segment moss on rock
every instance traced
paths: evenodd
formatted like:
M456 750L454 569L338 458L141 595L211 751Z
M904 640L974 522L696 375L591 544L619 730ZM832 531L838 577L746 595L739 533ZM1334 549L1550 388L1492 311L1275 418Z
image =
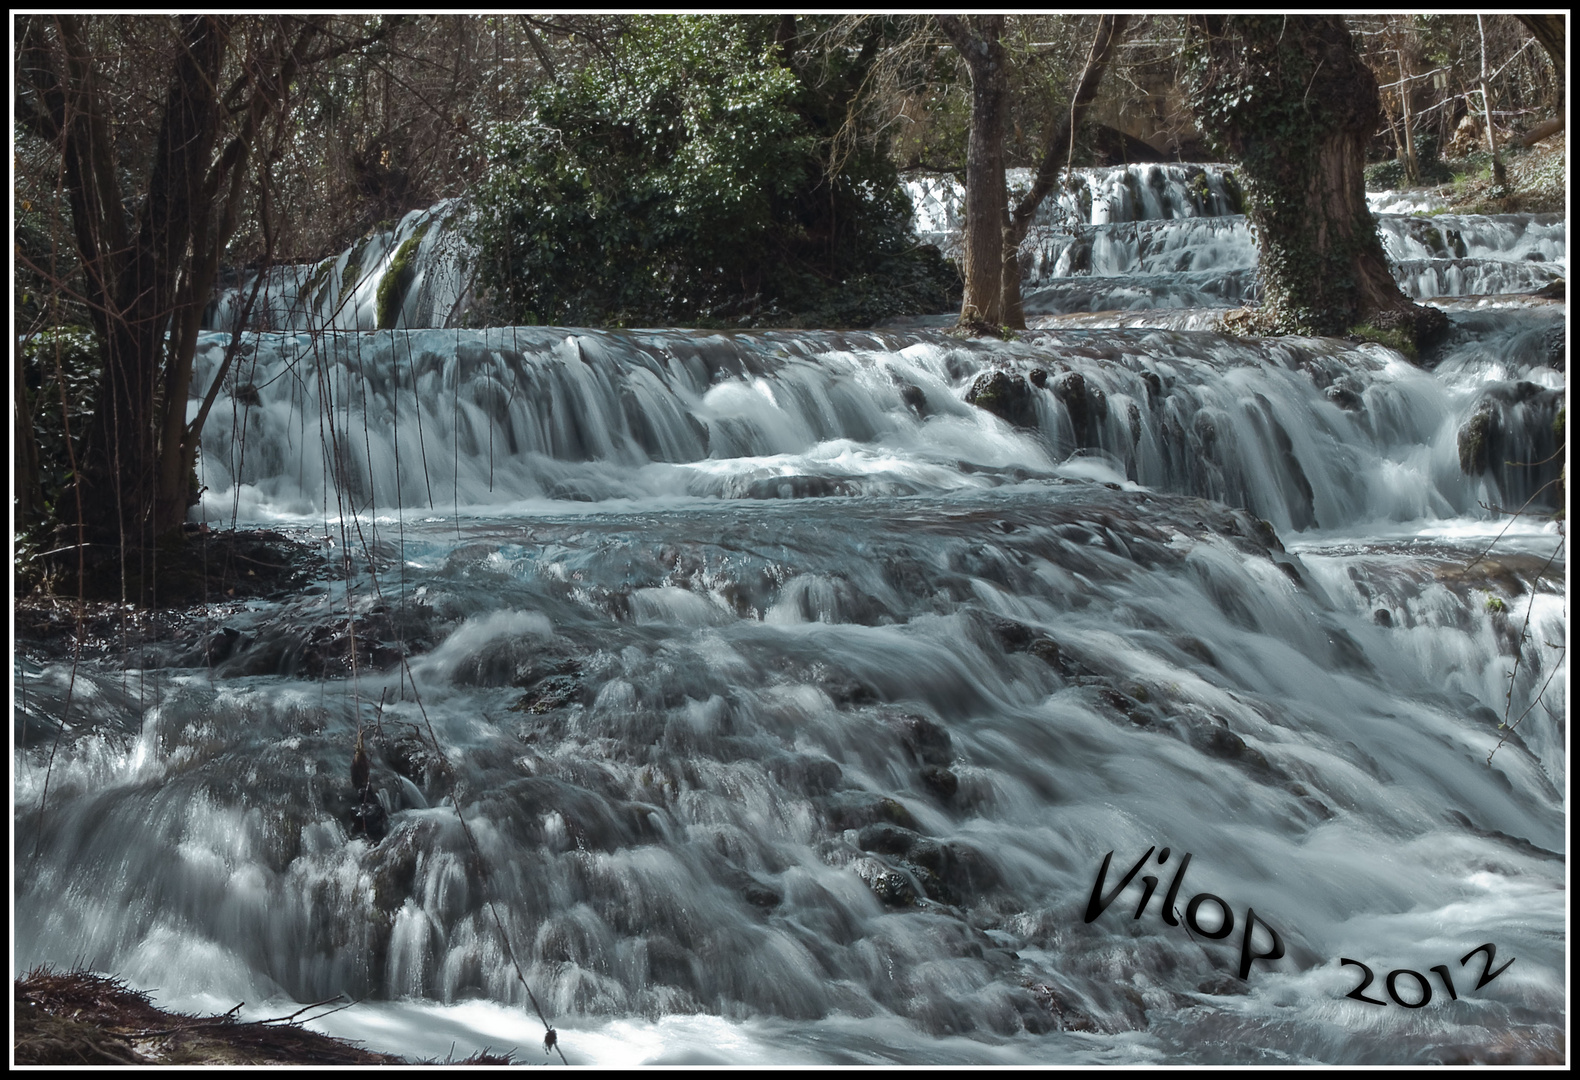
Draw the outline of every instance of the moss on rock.
M430 223L422 226L398 248L380 282L376 298L377 329L394 329L406 295L415 277L414 260L422 242L430 229Z

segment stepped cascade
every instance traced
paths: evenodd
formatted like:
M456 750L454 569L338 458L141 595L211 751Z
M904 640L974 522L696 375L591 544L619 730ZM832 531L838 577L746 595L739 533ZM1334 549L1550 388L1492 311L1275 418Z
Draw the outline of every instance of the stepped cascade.
M268 527L312 544L304 585L265 597L216 597L165 636L70 655L25 643L15 654L15 962L110 970L173 1007L276 1017L341 993L359 1001L320 1026L414 1058L541 1041L516 964L574 1064L1173 1064L1558 1062L1566 1052L1566 572L1562 534L1566 307L1528 292L1567 264L1562 218L1381 215L1384 242L1406 289L1449 312L1449 338L1417 364L1381 345L1312 338L1238 339L1205 329L1211 310L1254 295L1254 250L1222 167L1137 166L1083 172L1027 238L1027 301L1040 326L1012 341L961 340L927 329L720 332L466 326L470 259L461 204L433 206L320 265L272 269L240 334L245 273L214 301L191 389L194 405L221 379L198 459L198 522ZM919 231L948 245L959 193L916 180ZM367 797L350 783L352 747L366 747Z
M1040 207L1022 247L1024 305L1028 316L1116 310L1233 306L1256 299L1256 247L1240 206L1240 190L1227 166L1174 164L1075 170L1069 183ZM408 213L390 229L374 232L335 258L273 268L261 284L247 271L218 293L204 319L210 329L233 329L257 283L251 329L350 330L453 327L467 325L476 255L465 238L466 209L459 200ZM1379 229L1402 290L1414 298L1532 292L1566 273L1566 225L1562 215L1419 215L1378 210ZM951 178L919 177L908 181L918 238L957 258L963 221L963 189ZM1009 170L1011 197L1030 186L1031 170ZM1400 199L1373 197L1374 209L1400 205Z

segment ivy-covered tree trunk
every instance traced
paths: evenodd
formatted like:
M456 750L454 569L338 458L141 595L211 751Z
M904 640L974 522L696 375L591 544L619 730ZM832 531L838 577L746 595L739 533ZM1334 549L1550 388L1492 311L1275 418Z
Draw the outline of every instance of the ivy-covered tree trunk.
M1008 221L1003 152L1008 93L1007 60L1001 38L1005 17L1001 15L976 15L965 17L938 14L937 22L966 61L973 90L967 153L966 213L963 266L965 288L959 325L972 329L996 328L1005 322L1003 298L1004 232Z
M1409 345L1424 344L1439 334L1447 320L1439 310L1417 306L1400 291L1392 276L1364 191L1364 148L1377 126L1380 104L1376 79L1360 58L1342 18L1328 15L1191 15L1190 100L1202 127L1240 164L1249 215L1261 248L1258 275L1264 304L1249 326L1262 331L1331 334L1403 333Z

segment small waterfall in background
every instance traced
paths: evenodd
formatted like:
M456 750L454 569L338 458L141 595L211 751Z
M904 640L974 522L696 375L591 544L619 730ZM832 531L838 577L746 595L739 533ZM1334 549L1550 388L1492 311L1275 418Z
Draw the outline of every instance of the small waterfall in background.
M1383 239L1406 291L1444 306L1453 330L1422 368L1383 346L1326 339L1237 339L1202 329L1212 311L1254 295L1254 254L1231 178L1216 165L1083 170L1027 238L1027 300L1039 327L1012 342L960 341L926 329L820 332L465 328L471 265L460 204L431 207L322 264L271 270L203 433L200 520L279 529L321 552L310 585L268 599L217 599L160 637L71 658L23 643L15 658L15 962L108 970L173 1007L275 1017L341 993L361 1001L319 1027L421 1058L540 1042L513 958L577 1064L1192 1064L1561 1063L1566 1022L1567 573L1560 525L1566 307L1519 293L1564 272L1561 217L1382 214ZM251 280L217 296L191 390L197 402L218 375ZM944 181L914 181L919 231L948 247L959 193ZM350 790L348 763L358 729L371 756L373 810Z
M1022 246L1024 308L1029 318L1089 312L1237 306L1256 299L1256 246L1241 209L1242 193L1231 169L1221 165L1149 164L1073 171L1068 182L1041 207ZM265 277L246 327L259 330L367 330L466 326L472 298L476 256L466 237L466 207L454 199L409 213L391 230L373 232L348 250L323 262L275 267ZM1457 215L1432 210L1428 216L1391 209L1416 207L1388 192L1369 197L1401 289L1412 298L1529 293L1566 275L1566 224L1561 214ZM918 177L907 182L919 239L958 259L965 191L948 177ZM234 330L256 282L256 273L242 272L218 293L205 318L206 328ZM1007 174L1012 197L1031 186L1031 170L1016 169Z

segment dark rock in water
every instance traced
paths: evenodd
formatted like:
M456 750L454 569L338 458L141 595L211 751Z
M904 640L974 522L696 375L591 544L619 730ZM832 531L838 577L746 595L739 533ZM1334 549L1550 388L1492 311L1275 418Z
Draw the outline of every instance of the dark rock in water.
M905 856L920 842L924 839L919 833L911 829L887 823L878 823L861 828L856 843L862 850L876 852L889 855Z
M1079 372L1070 372L1059 378L1053 388L1056 395L1065 405L1070 417L1077 446L1085 446L1089 443L1091 405L1089 405L1086 381ZM1103 402L1103 412L1106 413L1106 397Z
M844 792L824 797L822 807L830 827L836 831L859 829L875 824L890 824L913 830L917 829L917 822L906 807L894 799L875 795L870 792Z
M230 627L222 627L219 631L209 637L205 642L203 648L203 659L205 664L210 666L226 659L234 652L242 637L241 632Z
M835 497L859 494L859 489L844 479L815 476L781 476L754 481L747 490L748 497L761 500Z
M1147 388L1149 399L1160 397L1163 391L1161 379L1155 372L1145 371L1141 373L1141 377Z
M1104 688L1098 694L1102 701L1125 716L1132 723L1138 726L1151 726L1153 720L1142 703L1127 695L1111 688Z
M1393 619L1391 613L1388 609L1377 609L1374 613L1374 622L1378 625L1384 627L1391 627L1393 624Z
M955 774L949 769L933 765L923 767L920 773L921 782L940 800L947 801L955 796L958 790L959 782Z
M259 628L255 641L226 665L226 674L290 674L307 679L346 677L359 670L387 670L399 665L405 656L432 646L429 635L431 612L420 605L409 605L393 610L380 603L353 618L344 617L312 623L303 635L299 613L286 609L265 628Z
M837 707L856 707L874 704L881 699L874 688L851 677L834 675L826 677L819 682L820 687Z
M1342 409L1349 411L1360 411L1364 405L1361 395L1352 389L1338 385L1334 385L1327 388L1325 395L1328 401Z
M376 845L384 839L388 832L388 816L380 802L375 798L352 807L349 834L354 837L366 837L371 843Z
M927 413L927 399L925 393L919 386L909 383L901 383L899 389L902 402L921 416Z
M372 855L370 870L374 905L377 910L391 916L402 907L415 888L418 863L435 842L438 828L432 821L409 822L395 832L389 843L380 846Z
M429 774L437 769L440 763L436 760L431 746L414 730L409 730L395 736L380 740L383 760L390 770L422 787L436 779Z
M998 869L982 852L973 847L957 843L945 845L948 862L939 873L961 894L968 897L979 895L999 885L1002 879Z
M1098 385L1088 385L1087 392L1091 413L1099 419L1105 419L1108 414L1107 393Z
M1022 376L1009 374L1003 371L996 371L978 376L965 396L966 403L983 409L1015 425L1026 427L1036 427L1036 414L1032 388Z
M1033 1000L1042 1014L1050 1023L1051 1028L1064 1031L1099 1032L1101 1028L1089 1012L1074 1003L1070 995L1061 993L1044 983L1031 983L1026 985L1033 995Z
M928 765L945 766L953 759L952 742L948 732L938 724L922 716L914 714L905 714L888 720L890 725L899 735L905 746L923 763Z
M731 887L752 906L765 910L769 910L778 906L783 901L783 892L776 887L761 881L751 874L732 867L726 870L724 878Z
M1062 659L1060 645L1049 637L1040 637L1031 642L1028 646L1026 652L1042 660L1051 667L1062 668Z
M880 902L889 907L913 907L921 896L917 887L906 875L874 859L861 859L854 864L853 869L865 882Z
M1307 796L1299 800L1302 806L1306 808L1317 820L1322 821L1330 820L1333 816L1332 812L1325 804L1313 797Z
M1197 989L1199 993L1216 996L1243 995L1249 993L1249 983L1235 978L1227 973L1217 973L1209 977L1198 984Z
M1562 861L1564 856L1557 852L1542 848L1527 839L1498 831L1482 828L1461 812L1453 809L1447 811L1447 816L1454 822L1477 836L1498 841L1527 856L1543 860Z
M551 676L572 676L581 672L581 662L571 655L552 650L543 643L531 643L535 644L525 657L521 657L510 680L510 685L528 690Z
M781 785L794 792L812 795L820 795L834 789L842 779L842 771L839 765L832 760L804 755L785 755L771 759L766 763L769 774Z
M1545 338L1549 366L1559 371L1566 371L1566 323L1558 322L1547 330Z
M1465 475L1478 475L1486 472L1492 459L1492 443L1498 440L1500 429L1497 411L1492 403L1485 400L1479 404L1471 417L1459 430L1457 440L1460 466Z
M540 680L510 708L515 711L541 715L582 702L584 697L584 685L579 675L555 675Z
M977 612L977 618L1005 651L1012 652L1026 651L1030 646L1036 637L1035 631L1022 623L987 612Z
M1034 386L1038 388L1044 388L1047 384L1048 374L1046 370L1041 368L1037 368L1028 373L1028 381Z
M1207 733L1201 749L1211 756L1240 763L1257 772L1270 773L1274 771L1263 754L1251 746L1225 726L1213 726Z
M1285 548L1270 522L1263 519L1257 519L1255 524L1256 534L1269 550L1284 552Z
M885 823L879 823L861 829L856 842L862 850L886 857L890 866L921 886L928 898L954 906L979 895L999 882L999 875L976 849L952 843L942 843L922 835L913 829Z
M1216 656L1207 644L1198 638L1190 636L1181 636L1171 639L1174 645L1187 655L1213 667L1217 667L1217 661Z
M955 843L941 843L906 827L880 823L865 827L856 838L856 846L884 859L867 859L867 873L862 873L860 863L856 870L876 893L879 887L874 882L886 870L899 876L906 886L886 880L884 886L901 896L909 886L911 897L906 903L915 903L916 887L931 900L956 906L974 899L999 883L999 874L975 848Z
M1566 300L1566 279L1558 278L1535 290L1529 295L1560 301Z

